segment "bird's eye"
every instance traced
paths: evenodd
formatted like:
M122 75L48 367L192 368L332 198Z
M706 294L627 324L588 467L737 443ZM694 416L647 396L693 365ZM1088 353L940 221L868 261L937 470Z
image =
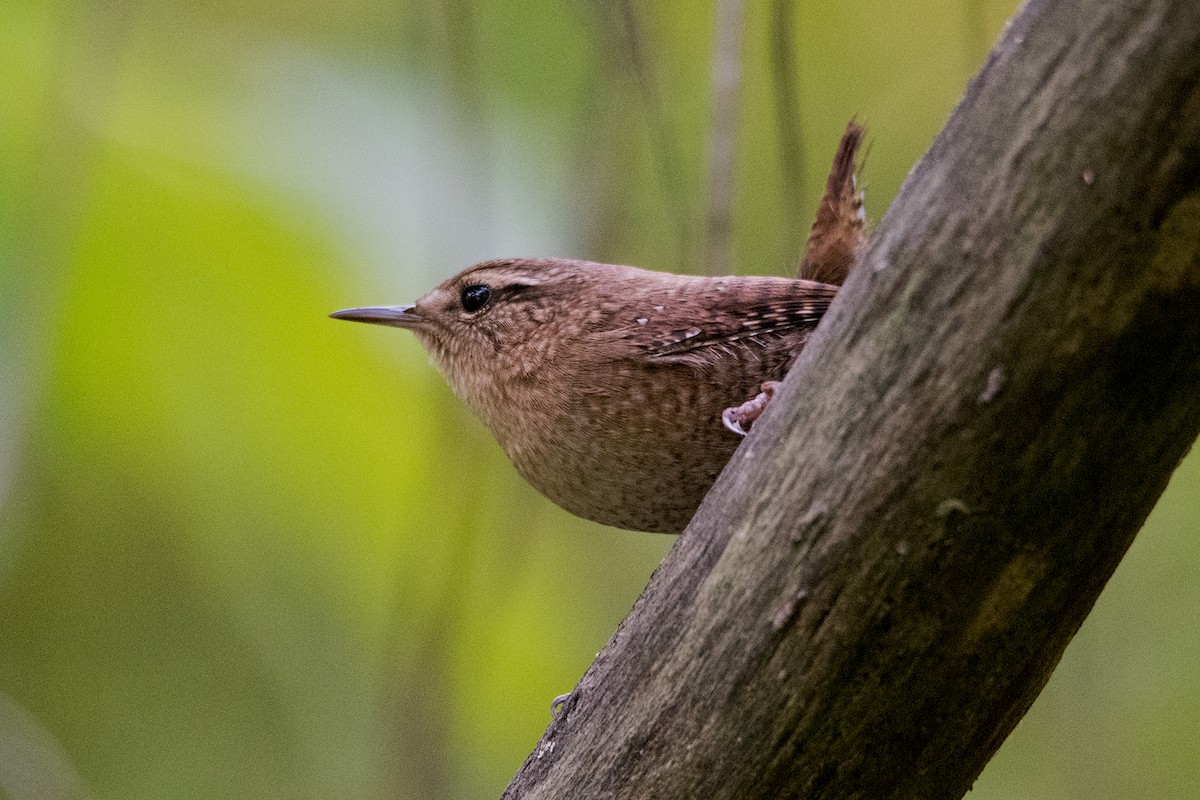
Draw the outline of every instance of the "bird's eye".
M462 291L461 296L461 302L464 310L470 313L478 311L489 301L491 292L490 287L480 284L466 286Z

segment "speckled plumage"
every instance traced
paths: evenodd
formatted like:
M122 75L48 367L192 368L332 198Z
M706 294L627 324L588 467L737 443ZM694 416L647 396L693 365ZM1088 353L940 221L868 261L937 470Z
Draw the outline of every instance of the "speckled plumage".
M511 259L479 263L444 282L409 306L353 309L334 316L412 329L459 397L485 422L522 476L558 505L579 516L621 528L674 533L682 531L741 439L722 424L722 411L755 397L764 382L781 380L836 294L839 286L810 280L773 277L701 277L649 271L632 267L559 259ZM846 230L813 230L800 274L820 274L840 283L862 242L861 198L853 188L853 165L862 130L852 123L847 132L827 195L839 197L826 223Z
M491 430L520 473L554 502L580 516L622 528L680 532L740 440L721 425L721 410L754 396L763 381L781 379L834 295L837 287L798 280L760 277L708 278L659 273L628 267L563 260L490 261L467 270L418 300L413 311L424 322L411 327L457 393ZM491 286L493 300L476 314L464 314L458 299L465 286Z

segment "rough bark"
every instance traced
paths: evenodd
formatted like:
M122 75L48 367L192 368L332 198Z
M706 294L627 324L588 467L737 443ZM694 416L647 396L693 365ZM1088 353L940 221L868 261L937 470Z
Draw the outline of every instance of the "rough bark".
M600 654L505 794L509 798L958 798L964 794L1039 691L1200 428L1200 5L1191 0L1134 3L1033 0L1022 10L879 226L863 264L854 272L770 409L751 433L608 647Z

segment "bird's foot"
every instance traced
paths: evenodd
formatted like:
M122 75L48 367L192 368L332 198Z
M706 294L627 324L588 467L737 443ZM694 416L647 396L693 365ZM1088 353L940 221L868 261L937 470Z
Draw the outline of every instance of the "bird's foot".
M769 381L761 384L761 392L752 399L738 406L726 408L722 413L722 421L726 428L739 435L745 436L749 428L763 412L771 401L781 384L777 381Z
M551 702L551 714L552 720L557 720L565 711L564 706L573 693L563 694L555 697Z

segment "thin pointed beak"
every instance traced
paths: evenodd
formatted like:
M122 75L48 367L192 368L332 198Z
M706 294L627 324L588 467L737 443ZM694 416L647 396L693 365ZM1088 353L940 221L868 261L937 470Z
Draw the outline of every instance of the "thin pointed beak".
M371 307L354 308L336 311L329 315L332 318L411 329L417 327L425 321L415 311L415 306L405 306Z

